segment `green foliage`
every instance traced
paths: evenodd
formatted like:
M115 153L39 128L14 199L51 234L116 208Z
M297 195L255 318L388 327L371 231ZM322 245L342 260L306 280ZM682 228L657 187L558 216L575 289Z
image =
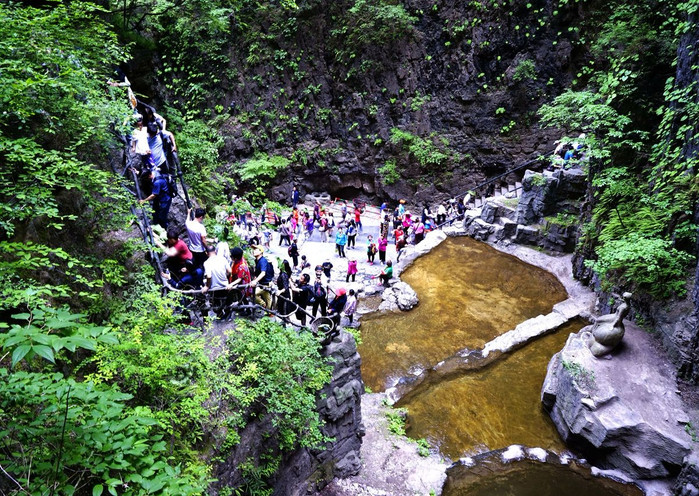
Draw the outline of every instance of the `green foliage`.
M38 218L42 219L47 228L59 229L68 221L75 219L74 213L65 212L57 198L58 193L68 190L91 193L82 196L88 203L86 212L109 219L110 206L97 196L120 197L108 173L96 170L90 162L97 162L102 152L99 147L111 145L114 141L108 130L111 123L121 123L130 112L123 97L113 99L105 91L105 81L108 77L107 68L124 59L124 54L117 44L115 37L99 19L97 6L78 1L68 5L57 3L50 8L36 9L11 3L0 4L0 50L5 54L0 81L0 100L4 111L0 113L0 196L0 230L11 236L18 224Z
M148 407L130 407L126 404L134 398L113 387L103 387L91 381L85 382L50 371L47 362L54 363L60 360L63 370L68 371L84 351L117 345L116 336L109 328L86 323L83 315L73 314L66 310L44 307L14 317L27 323L13 324L0 337L4 350L11 351L13 367L23 361L34 371L0 369L0 434L4 443L0 453L0 464L15 476L19 483L33 495L57 488L68 494L93 489L93 494L101 494L105 489L111 494L137 494L161 490L182 494L197 494L204 488L205 480L188 477L169 462L159 422Z
M255 183L263 187L270 183L268 182L275 178L279 173L287 168L291 162L288 158L281 156L269 156L259 153L251 159L239 165L236 169L241 180Z
M397 182L401 179L401 175L397 168L395 159L388 159L384 165L378 168L378 171L384 184L389 185L395 184Z
M418 91L416 91L415 95L411 98L410 105L411 110L414 112L421 110L423 106L431 100L431 95L423 95Z
M104 281L98 274L99 268L71 255L62 249L31 242L19 243L0 241L0 309L8 308L35 307L48 300L68 303L73 296L94 300L100 297L95 291L103 285ZM46 279L47 273L50 277L50 283Z
M30 313L13 315L13 319L27 321L24 325L12 324L7 331L0 335L0 342L3 350L12 351L11 364L13 368L21 360L26 360L29 364L35 356L42 358L52 363L56 363L56 355L65 350L74 353L78 347L87 350L95 350L98 343L116 344L117 340L107 327L96 326L84 322L84 315L72 313L65 309L55 309L50 307L36 308Z
M535 186L541 187L546 185L547 181L546 177L541 173L536 173L529 177L531 177L531 184Z
M204 481L185 477L180 468L167 462L166 444L157 426L158 422L147 408L130 408L125 405L131 397L112 388L100 388L89 382L78 382L73 379L65 379L61 373L11 372L0 367L0 378L4 386L0 389L0 434L3 439L3 448L0 452L0 463L30 494L44 494L59 489L62 494L85 493L91 489L93 494L102 494L105 489L111 494L142 494L162 491L171 494L198 494L205 488Z
M550 224L554 224L563 227L568 227L576 225L579 221L578 216L572 214L568 214L560 212L556 216L550 217L545 217L545 221Z
M167 116L172 127L177 130L177 136L178 154L186 182L190 185L195 196L201 200L205 205L224 204L225 198L223 191L227 178L216 171L219 166L219 151L223 145L223 139L219 134L214 126L214 121L208 123L190 116L182 116L175 108L167 108Z
M342 21L338 23L338 28L332 30L333 43L338 47L335 51L337 60L344 63L350 63L367 48L374 47L384 47L394 41L410 34L414 29L413 24L417 19L409 15L401 3L376 0L354 0L352 5L343 16Z
M255 323L237 320L238 330L229 336L229 346L234 358L233 372L242 379L241 389L238 397L244 407L255 403L266 414L271 416L273 425L277 430L280 450L288 450L296 446L319 448L325 440L320 430L321 424L315 406L317 392L330 381L332 369L318 353L319 345L312 333L308 332L297 333L268 319L263 319Z
M435 134L431 135L429 139L426 139L397 128L392 128L390 140L393 144L401 145L404 150L407 151L410 156L414 157L421 166L428 167L434 166L439 167L443 165L450 157L450 153L441 150L434 142ZM443 146L447 146L442 143Z
M630 291L640 290L657 298L666 298L673 295L682 296L686 293L685 282L686 268L689 263L695 261L693 256L673 248L672 242L655 237L647 237L634 231L623 239L611 240L597 248L598 259L594 261L586 260L586 265L592 268L600 277L604 283L609 283L626 288Z
M430 446L427 440L423 438L416 440L416 442L418 447L417 450L418 454L422 457L428 457L430 453Z
M589 389L593 388L595 385L595 377L594 372L587 369L577 362L563 360L562 365L566 371L570 373L576 383L580 386Z
M388 431L396 435L403 436L407 435L406 434L405 427L407 415L407 410L403 408L392 408L386 411L386 415L388 422Z
M569 90L554 99L552 104L543 106L539 111L542 120L545 125L559 128L579 130L588 134L586 144L591 150L592 157L597 157L605 159L609 157L609 149L617 149L625 146L638 151L642 145L641 139L646 138L646 133L631 129L632 119L626 115L621 114L607 102L603 95L593 91L575 91Z
M528 59L522 59L518 64L515 69L512 77L513 81L519 83L528 81L532 81L536 80L537 76L536 66L532 60Z
M272 457L269 459L264 458L258 463L251 459L247 460L238 467L244 482L243 487L237 488L235 492L236 496L272 496L273 490L268 484L269 479L277 472L280 462L280 457Z

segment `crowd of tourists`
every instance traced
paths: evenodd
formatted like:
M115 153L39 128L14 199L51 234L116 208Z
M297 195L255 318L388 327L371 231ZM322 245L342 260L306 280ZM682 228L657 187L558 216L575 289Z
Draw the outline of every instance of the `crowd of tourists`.
M383 270L370 278L378 278L382 285L388 286L393 276L393 262L387 256L389 242L394 243L398 261L403 250L408 244L420 242L428 232L462 215L466 208L465 202L450 201L446 204L437 204L432 211L426 203L418 214L407 211L404 199L391 212L385 202L378 210L380 225L376 238L371 234L365 236L365 246L357 246L357 237L364 229L365 206L359 201L334 203L333 208L316 200L309 207L301 206L299 189L294 185L289 200L290 211L281 215L263 206L257 213L250 204L244 211L227 214L223 221L242 243L232 249L226 241L219 241L209 236L204 225L205 209L189 209L184 226L169 226L168 217L173 198L177 193L175 175L177 146L174 134L166 129L167 121L148 105L132 102L134 107L134 125L130 139L130 150L133 158L130 170L138 187L140 204L151 202L153 211L152 224L161 226L167 232L163 241L154 236L155 243L163 252L161 277L171 288L206 294L232 295L234 290L244 308L253 302L285 319L295 318L300 325L306 325L308 317L326 316L339 324L341 315L345 315L351 325L357 305L356 290L331 285L333 264L327 260L312 270L305 251L308 242L335 243L335 257L348 260L344 283L355 282L363 256L354 256L355 250L364 251L367 265L379 264ZM266 258L276 237L279 247L286 247L286 257L280 257L273 261ZM251 251L254 264L246 259L246 250Z

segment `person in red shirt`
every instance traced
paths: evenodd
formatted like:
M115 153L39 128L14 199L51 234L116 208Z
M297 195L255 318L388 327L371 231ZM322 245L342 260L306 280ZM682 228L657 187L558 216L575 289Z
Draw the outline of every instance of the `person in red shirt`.
M156 244L164 251L167 258L166 264L168 269L176 275L184 271L185 263L192 260L192 254L186 243L180 239L175 229L171 228L167 232L166 246L156 240Z
M244 284L248 286L241 288L244 297L249 298L253 296L253 288L249 284L251 281L251 274L250 269L243 255L243 251L240 247L236 247L231 250L231 257L233 261L231 269L232 269L232 276L233 280L230 286L234 287L240 284Z
M362 231L361 214L361 210L359 207L355 207L354 212L354 218L358 231Z
M398 227L398 228L393 231L394 238L395 240L395 244L398 245L400 240L402 240L404 236L404 232L401 226Z

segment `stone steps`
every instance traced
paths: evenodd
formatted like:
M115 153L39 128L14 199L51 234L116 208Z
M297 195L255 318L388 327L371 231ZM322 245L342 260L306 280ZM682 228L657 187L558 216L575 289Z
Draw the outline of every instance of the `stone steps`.
M522 191L522 182L515 182L514 184L508 183L505 185L496 188L492 197L477 196L467 205L468 209L482 208L489 199L500 196L507 198L517 198L521 197Z

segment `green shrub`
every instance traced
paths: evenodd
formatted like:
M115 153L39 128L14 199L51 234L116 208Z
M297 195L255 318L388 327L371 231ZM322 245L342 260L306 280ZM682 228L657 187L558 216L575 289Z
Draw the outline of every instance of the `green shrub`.
M225 202L224 187L227 179L216 171L219 166L219 151L223 145L223 139L213 126L214 122L205 122L201 120L183 116L176 109L169 107L166 114L170 124L169 128L176 129L176 139L178 147L178 153L185 180L192 189L194 195L206 205L213 205Z
M434 135L430 136L429 140L397 128L392 128L390 140L392 144L398 144L418 161L421 166L441 166L450 158L450 154L443 151L434 143L432 139Z
M274 179L278 173L287 168L291 162L288 158L281 156L270 156L258 153L251 159L238 165L237 170L239 176L241 180L256 183L262 185L268 184L270 180Z
M633 292L639 290L658 298L667 298L673 295L681 297L686 293L685 280L687 266L694 261L694 257L673 247L672 242L655 237L646 237L634 231L624 239L610 240L596 249L598 259L585 261L587 267L591 267L600 278L603 284L617 286Z
M331 32L334 42L338 47L335 51L339 61L347 63L355 59L360 52L367 47L384 46L395 40L403 37L412 32L414 22L418 19L409 15L401 3L394 4L378 0L354 0L354 2L344 15L342 20L338 23L339 27Z
M115 384L107 385L66 376L87 350L118 346L113 329L85 323L84 316L44 306L16 317L23 325L14 324L2 337L3 348L11 353L13 370L0 368L0 432L6 449L0 450L0 465L13 474L30 494L44 494L60 488L62 494L83 493L102 494L105 489L112 494L137 494L160 491L172 494L200 494L206 486L205 478L187 476L170 462L163 437L166 431L161 417L146 406L134 405L135 396L121 392ZM53 364L60 360L62 372L56 372ZM192 472L205 473L200 467Z
M391 408L386 412L386 416L388 421L388 430L395 435L404 436L406 435L405 427L406 423L407 410L403 408Z
M401 176L397 168L395 159L388 159L383 166L379 167L378 171L385 185L390 185L394 184L400 180Z
M319 353L319 344L311 332L306 331L298 332L267 319L263 319L255 323L237 320L237 330L229 335L229 345L233 358L233 371L240 379L240 391L238 395L242 407L255 403L273 418L273 423L278 432L279 446L284 451L299 445L314 448L320 448L325 439L320 430L321 424L316 407L316 394L331 378L332 368Z
M529 59L524 59L518 63L515 69L512 77L513 81L517 82L521 82L530 81L536 80L537 76L536 66L535 66L534 62Z

